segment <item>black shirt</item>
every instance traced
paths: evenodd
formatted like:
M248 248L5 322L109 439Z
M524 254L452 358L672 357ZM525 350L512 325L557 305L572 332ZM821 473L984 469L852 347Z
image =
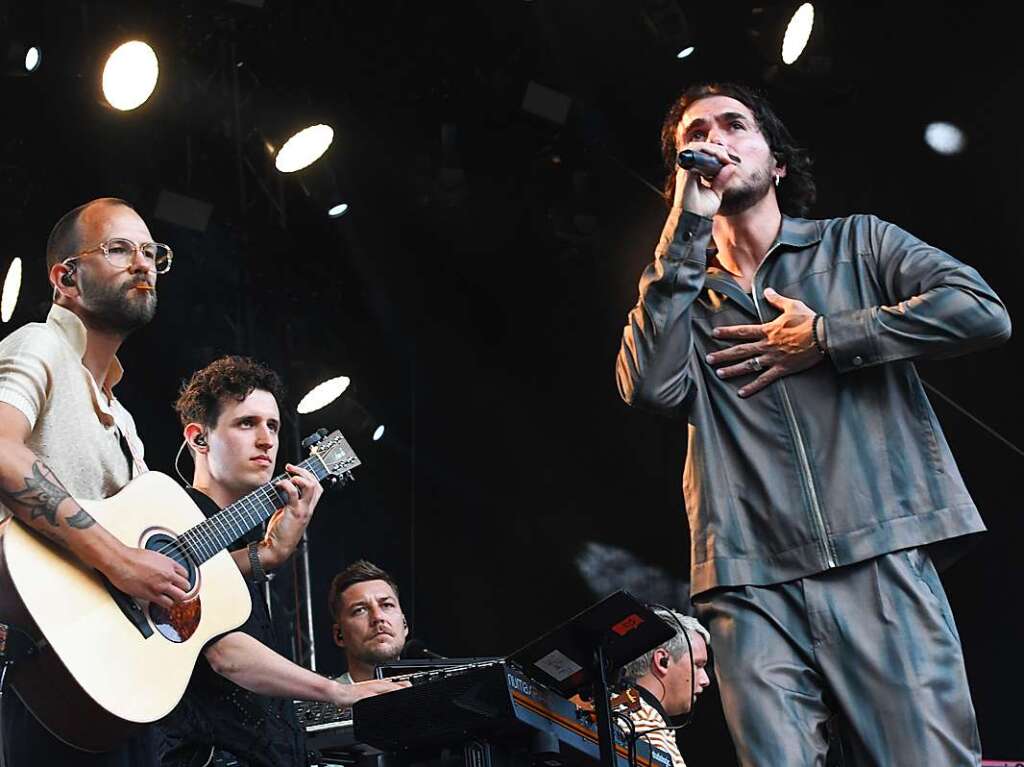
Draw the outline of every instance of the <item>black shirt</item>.
M213 748L229 752L236 757L239 764L255 767L302 767L306 764L305 733L297 720L291 700L261 696L239 687L213 670L201 654L181 703L170 714L158 723L161 763L164 767L206 764ZM263 595L258 587L247 580L252 606L250 618L238 629L274 649L280 651ZM208 518L220 510L211 498L190 487L188 493ZM262 538L257 528L228 547L235 550Z

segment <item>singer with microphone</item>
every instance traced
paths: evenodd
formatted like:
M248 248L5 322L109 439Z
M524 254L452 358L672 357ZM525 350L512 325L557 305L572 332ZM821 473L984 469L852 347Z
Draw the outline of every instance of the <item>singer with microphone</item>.
M868 214L814 221L804 218L816 194L808 156L762 96L738 84L704 84L688 88L668 111L662 130L669 212L654 258L641 277L638 303L629 314L615 368L620 394L633 406L687 421L689 435L683 484L691 539L691 593L698 616L713 638L723 709L742 765L824 764L826 723L837 718L853 764L979 764L981 747L960 644L931 553L955 554L967 537L985 530L912 364L918 359L950 357L997 345L1010 337L1010 321L1003 303L977 271L898 227Z

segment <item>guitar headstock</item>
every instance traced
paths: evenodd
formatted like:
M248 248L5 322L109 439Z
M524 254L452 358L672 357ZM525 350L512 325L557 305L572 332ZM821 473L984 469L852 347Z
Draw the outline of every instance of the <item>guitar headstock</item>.
M362 464L343 435L338 429L331 433L317 441L310 449L311 454L316 455L323 463L328 473L339 478Z

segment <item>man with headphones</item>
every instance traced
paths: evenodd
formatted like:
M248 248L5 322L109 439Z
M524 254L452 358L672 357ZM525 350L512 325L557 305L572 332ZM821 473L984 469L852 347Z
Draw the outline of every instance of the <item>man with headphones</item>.
M397 660L405 647L409 634L409 628L400 604L397 584L387 572L367 560L360 560L351 564L334 577L329 591L328 607L333 619L333 640L344 651L348 671L336 680L347 684L373 679L376 666Z
M100 499L113 495L146 469L143 446L131 415L112 393L124 373L116 355L127 336L153 319L157 304L157 276L170 270L172 254L168 246L154 242L146 223L126 201L101 197L67 212L52 229L45 255L54 300L44 323L28 323L0 341L0 522L12 513L22 524L47 537L105 575L121 591L168 608L184 598L189 587L184 569L160 553L125 546L90 516L75 499ZM43 728L14 695L4 695L4 742L9 765L64 764L112 765L151 764L152 746L149 728L114 751L90 756L65 745Z
M380 680L357 686L342 685L291 662L273 649L278 643L259 587L266 579L266 571L280 566L291 555L321 496L322 488L310 471L286 463L289 478L275 485L287 496L287 503L270 521L266 535L256 529L228 548L248 583L253 610L244 626L212 641L204 651L181 702L171 714L159 723L161 764L167 767L239 763L256 767L303 767L306 763L305 734L294 713L293 699L328 701L344 708L362 698L402 686ZM196 467L189 493L207 517L273 479L279 443L280 417L278 403L283 397L283 386L276 373L250 358L229 355L196 372L183 388L175 405Z
M677 630L675 635L663 644L651 650L622 668L623 685L635 688L640 698L640 708L630 712L635 738L644 740L669 754L673 761L673 767L686 767L674 736L676 731L687 723L672 725L669 720L691 713L697 698L710 683L706 669L711 638L709 632L697 619L667 608L655 607L654 612Z

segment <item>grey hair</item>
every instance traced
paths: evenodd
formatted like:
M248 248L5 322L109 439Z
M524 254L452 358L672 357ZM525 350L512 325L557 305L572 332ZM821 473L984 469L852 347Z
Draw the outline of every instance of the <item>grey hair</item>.
M675 610L660 608L654 608L654 613L675 630L674 636L664 643L625 665L622 669L623 682L628 685L632 685L650 669L655 651L659 649L665 649L674 660L678 661L689 652L689 645L681 630L680 626L690 634L691 639L697 635L703 638L708 647L711 643L711 637L707 629L695 618L681 613Z

